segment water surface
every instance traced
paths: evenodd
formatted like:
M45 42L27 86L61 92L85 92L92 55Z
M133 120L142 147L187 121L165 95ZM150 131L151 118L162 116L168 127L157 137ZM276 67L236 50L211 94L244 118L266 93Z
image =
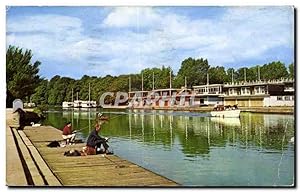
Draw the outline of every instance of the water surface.
M211 118L205 113L141 110L101 110L101 112L110 117L109 123L103 125L101 135L111 138L110 145L115 154L173 180L185 186L291 186L294 182L294 144L288 142L294 134L294 115L283 115L248 113L241 113L241 118ZM45 123L61 129L67 121L73 122L74 129L80 130L79 135L85 141L95 122L96 109L86 110L67 110L49 111Z

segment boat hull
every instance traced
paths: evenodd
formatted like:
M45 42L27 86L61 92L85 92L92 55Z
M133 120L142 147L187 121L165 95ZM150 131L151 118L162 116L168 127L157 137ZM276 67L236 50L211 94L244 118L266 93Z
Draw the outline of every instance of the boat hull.
M235 118L239 118L240 116L240 110L225 110L223 111L211 111L210 113L212 117L222 117L226 118L224 117L228 118L226 117Z

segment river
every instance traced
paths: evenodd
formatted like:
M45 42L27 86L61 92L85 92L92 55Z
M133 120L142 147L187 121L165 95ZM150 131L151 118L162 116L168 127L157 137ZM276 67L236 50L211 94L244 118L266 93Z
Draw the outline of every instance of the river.
M111 138L109 143L115 154L121 157L175 181L184 186L289 186L294 184L294 144L288 141L294 136L294 115L247 113L241 113L241 118L210 118L207 113L177 112L173 111L143 110L109 110L91 109L89 110L54 110L48 111L46 119L44 123L61 129L67 121L72 121L74 129L80 130L77 136L86 141L89 132L93 129L96 110L100 111L111 119L108 123L104 124L100 134Z

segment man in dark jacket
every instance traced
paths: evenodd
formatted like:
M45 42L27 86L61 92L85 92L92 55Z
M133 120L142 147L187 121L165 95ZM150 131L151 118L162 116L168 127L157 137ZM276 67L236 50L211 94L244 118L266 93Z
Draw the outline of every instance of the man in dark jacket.
M96 124L95 129L90 133L88 138L87 141L87 147L90 149L87 149L91 152L87 152L91 154L96 154L97 152L97 148L100 148L102 144L105 150L104 152L107 153L109 153L108 149L109 145L107 143L108 138L103 138L98 135L98 134L101 129L101 128L100 124Z

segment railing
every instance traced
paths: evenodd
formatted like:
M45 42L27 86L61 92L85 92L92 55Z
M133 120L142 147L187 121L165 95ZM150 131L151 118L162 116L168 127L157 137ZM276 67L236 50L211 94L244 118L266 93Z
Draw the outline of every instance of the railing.
M196 94L200 95L211 94L220 95L221 93L217 91L212 91L208 92L196 92Z
M251 85L260 84L277 83L279 84L284 83L294 83L294 79L292 78L280 78L282 79L270 80L263 80L247 81L246 82L244 81L234 82L224 83L224 86L230 86L235 85L233 86L237 85L235 86L244 85Z

